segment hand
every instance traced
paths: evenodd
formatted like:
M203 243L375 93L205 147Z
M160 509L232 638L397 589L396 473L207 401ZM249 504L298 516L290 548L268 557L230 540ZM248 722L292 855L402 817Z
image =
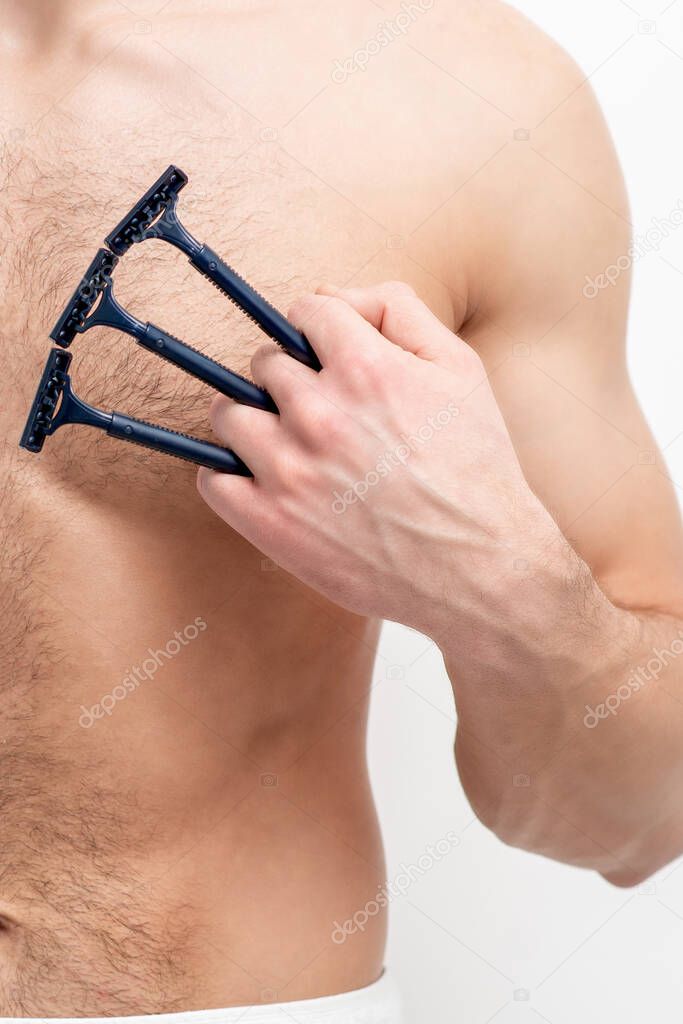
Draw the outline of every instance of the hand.
M318 375L270 344L258 349L251 363L254 380L270 392L282 413L279 417L217 398L210 416L215 433L245 461L255 475L253 480L200 470L199 492L218 515L275 562L330 599L356 613L394 619L434 635L481 614L481 596L502 573L507 576L520 547L520 530L530 538L540 522L552 522L528 488L479 357L467 344L446 328L406 285L393 283L371 288L335 291L326 288L305 296L290 309L290 320L307 335L324 368ZM448 595L456 593L459 615L449 606Z
M652 787L644 783L623 799L613 767L624 760L616 737L617 751L581 726L585 703L598 701L621 675L637 622L612 607L526 482L480 359L464 341L444 327L407 286L388 283L378 287L307 295L294 306L289 316L306 334L323 363L318 375L271 345L260 348L253 360L253 378L271 392L281 412L280 417L218 399L212 407L212 424L221 441L235 449L255 474L253 480L200 470L199 489L206 501L225 521L285 569L332 600L356 613L396 620L421 630L440 645L453 686L458 714L456 753L462 783L479 818L507 842L599 870L622 885L649 872L652 860L634 846L632 821L614 823L616 806L630 807L637 825L651 801ZM534 790L512 784L517 776L534 778ZM669 779L672 755L662 757L661 778Z

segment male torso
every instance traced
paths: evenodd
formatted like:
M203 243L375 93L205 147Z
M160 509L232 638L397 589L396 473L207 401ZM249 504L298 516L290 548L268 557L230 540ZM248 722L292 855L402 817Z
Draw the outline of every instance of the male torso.
M325 279L340 284L404 278L456 330L500 273L488 263L485 239L506 237L484 197L497 194L508 218L515 118L530 123L536 100L522 107L504 77L479 73L499 42L497 5L463 3L455 33L453 12L414 11L393 39L377 52L379 5L356 2L347 5L185 4L124 6L105 0L99 12L69 10L41 25L40 4L23 5L34 17L32 43L12 5L3 32L0 288L2 292L2 664L0 676L0 1015L127 1015L307 997L364 986L382 971L385 923L380 913L343 945L332 941L333 927L373 900L383 874L381 844L365 769L365 721L378 628L330 606L277 570L212 517L196 496L192 468L75 428L55 436L39 459L15 450L48 347L48 331L106 233L171 161L191 176L181 204L186 223L283 310L294 296ZM151 242L131 253L117 275L117 294L134 311L243 372L261 336L174 252ZM119 335L102 331L75 340L73 366L76 389L97 404L204 435L210 393ZM411 40L436 53L444 30L462 42L462 66L475 91L411 48ZM523 319L512 311L508 324L479 326L482 350L504 337L506 359ZM539 335L571 306L565 297L533 324ZM526 311L546 291L540 277L523 297ZM100 719L83 712L96 706L109 709ZM486 168L506 146L496 174Z
M2 161L3 429L3 589L0 906L7 923L0 935L0 1015L124 1015L312 996L367 985L381 972L385 922L377 915L363 937L340 947L331 940L335 920L344 920L374 897L382 879L382 852L364 765L364 730L377 628L328 605L282 574L210 515L195 493L193 469L83 431L62 432L37 460L14 450L48 347L47 333L104 235L170 161L191 175L182 212L189 225L281 307L318 281L401 276L422 284L386 241L399 230L347 199L282 147L270 128L287 120L317 91L313 74L300 75L308 56L290 17L267 8L168 12L148 26L113 4L75 53L58 24L49 47L31 62L8 46L4 58L7 140ZM244 372L260 335L179 257L154 243L131 254L117 278L118 294L131 309ZM77 339L74 348L74 385L97 404L205 435L210 393L116 334L102 331ZM367 168L398 209L403 182L374 153ZM315 70L326 85L336 45L351 46L368 19L357 15ZM83 713L96 705L108 709L100 720Z

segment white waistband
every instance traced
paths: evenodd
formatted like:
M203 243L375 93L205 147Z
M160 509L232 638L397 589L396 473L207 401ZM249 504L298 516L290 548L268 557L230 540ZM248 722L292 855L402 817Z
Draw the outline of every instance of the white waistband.
M0 1024L73 1024L401 1024L402 1018L399 994L393 980L385 972L378 982L363 989L322 998L267 1005L260 1005L160 1015L94 1018L0 1018Z

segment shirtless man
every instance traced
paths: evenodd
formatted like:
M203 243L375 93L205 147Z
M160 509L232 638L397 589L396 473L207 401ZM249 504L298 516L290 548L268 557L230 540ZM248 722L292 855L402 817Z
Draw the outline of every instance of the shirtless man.
M103 237L170 161L191 175L183 207L188 225L282 308L323 280L362 285L392 278L409 282L447 326L465 336L487 364L528 480L606 586L625 594L637 578L644 607L676 593L681 561L675 504L663 475L637 453L654 451L652 438L627 393L623 352L628 276L593 302L582 295L586 274L596 275L629 249L628 213L618 165L590 89L566 56L509 8L488 0L406 5L400 24L391 5L235 2L155 2L0 0L2 166L3 450L3 575L0 780L0 1016L36 1017L144 1015L317 998L372 987L382 973L386 923L382 914L342 945L332 941L333 926L372 900L383 879L382 847L365 767L365 723L378 623L341 610L282 572L211 514L196 493L193 468L76 428L63 432L35 459L15 448L48 348L47 333ZM151 242L126 258L117 277L118 292L130 308L244 372L262 337L171 250ZM113 332L101 331L75 341L74 382L92 401L195 433L205 432L210 393ZM380 7L394 25L377 44Z

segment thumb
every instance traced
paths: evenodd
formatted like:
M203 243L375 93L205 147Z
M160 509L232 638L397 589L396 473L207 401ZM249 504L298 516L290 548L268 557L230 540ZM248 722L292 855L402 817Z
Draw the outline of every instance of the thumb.
M349 288L337 289L330 285L322 285L317 290L318 294L333 295L351 306L390 341L418 357L452 370L460 369L463 349L469 350L469 346L443 324L419 298L410 286L401 282L388 282L365 288Z

